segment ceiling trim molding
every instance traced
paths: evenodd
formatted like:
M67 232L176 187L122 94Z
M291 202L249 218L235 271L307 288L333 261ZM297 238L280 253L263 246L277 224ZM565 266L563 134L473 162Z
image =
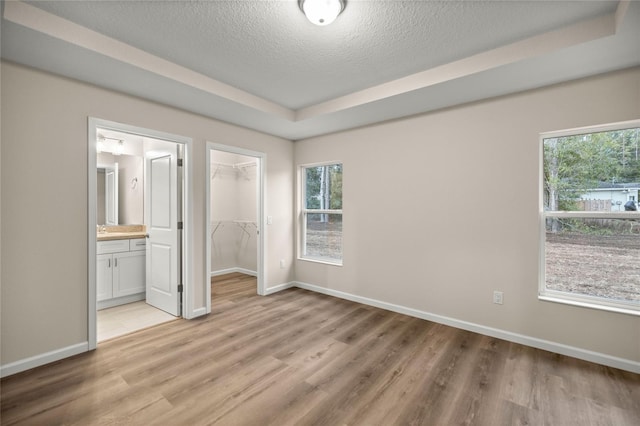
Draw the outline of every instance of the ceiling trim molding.
M292 121L295 119L295 112L280 105L229 85L124 43L20 1L5 2L4 19L50 36L153 73L260 111Z
M620 0L613 12L534 36L378 85L296 110L291 109L219 81L72 22L20 1L5 1L4 19L28 28L182 84L198 89L215 96L285 120L292 124L351 109L477 74L616 34L623 22L631 0Z
M301 109L296 112L296 122L321 115L333 113L409 92L432 86L538 56L572 46L615 34L618 27L626 11L626 7L620 8L621 2L615 12L591 19L579 22L569 26L538 35L430 69L337 98Z

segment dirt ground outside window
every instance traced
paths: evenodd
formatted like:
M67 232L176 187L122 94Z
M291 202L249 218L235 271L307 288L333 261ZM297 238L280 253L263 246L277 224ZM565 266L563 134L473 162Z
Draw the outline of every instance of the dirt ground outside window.
M614 300L635 301L640 301L640 236L636 235L590 235L567 233L547 233L546 242L546 288L569 293L601 297Z

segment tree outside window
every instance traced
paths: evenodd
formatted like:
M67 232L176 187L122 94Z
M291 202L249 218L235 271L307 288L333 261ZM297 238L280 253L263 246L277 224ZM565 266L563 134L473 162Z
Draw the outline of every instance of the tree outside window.
M301 258L309 260L315 260L338 264L342 263L342 163L307 166L302 168L303 188L302 224Z
M640 215L637 202L640 189L640 123L635 122L582 130L578 132L560 132L542 135L543 161L542 210L543 225L542 276L540 287L540 296L588 304L598 307L622 309L626 311L640 311Z

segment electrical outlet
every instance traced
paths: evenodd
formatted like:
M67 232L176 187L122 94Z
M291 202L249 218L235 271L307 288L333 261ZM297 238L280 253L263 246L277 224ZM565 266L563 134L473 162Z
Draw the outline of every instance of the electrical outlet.
M285 268L285 261L286 260L282 259L280 261L280 268L283 269Z
M503 292L499 291L494 291L493 294L493 303L502 305L503 303Z

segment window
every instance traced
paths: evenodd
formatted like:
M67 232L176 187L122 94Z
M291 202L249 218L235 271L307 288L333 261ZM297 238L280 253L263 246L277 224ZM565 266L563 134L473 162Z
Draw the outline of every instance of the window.
M342 265L342 164L338 163L318 165L303 166L301 170L302 185L301 230L300 258L334 264Z
M640 191L640 120L600 127L542 134L542 180L541 207L542 231L540 299L549 300L640 315L640 213L637 202Z

